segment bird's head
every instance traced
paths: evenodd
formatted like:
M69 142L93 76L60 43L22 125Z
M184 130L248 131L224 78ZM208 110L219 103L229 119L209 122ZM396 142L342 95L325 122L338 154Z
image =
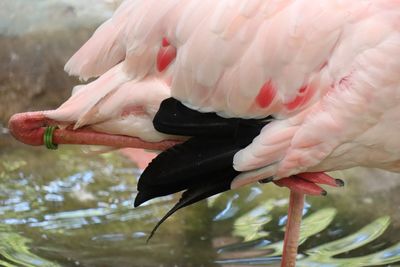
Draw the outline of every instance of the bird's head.
M162 101L170 96L169 86L160 80L151 79L138 82L132 81L108 91L102 90L90 84L74 88L72 96L56 110L22 113L12 116L9 122L9 128L12 135L21 142L31 145L50 145L49 141L55 144L74 144L99 145L113 147L134 147L154 149L163 149L177 142L169 141L179 139L178 137L166 135L158 132L154 129L152 121ZM54 132L49 133L49 126L58 127Z

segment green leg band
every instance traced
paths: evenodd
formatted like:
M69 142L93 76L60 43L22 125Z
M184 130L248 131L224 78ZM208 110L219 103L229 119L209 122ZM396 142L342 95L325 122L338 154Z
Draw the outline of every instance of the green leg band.
M43 137L44 139L44 145L45 145L47 149L54 150L56 150L58 147L58 145L53 143L53 134L55 130L58 127L54 126L50 126L46 127Z

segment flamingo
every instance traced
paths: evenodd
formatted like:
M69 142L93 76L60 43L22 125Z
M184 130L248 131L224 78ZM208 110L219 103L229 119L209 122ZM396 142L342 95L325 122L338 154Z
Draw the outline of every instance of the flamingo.
M50 148L56 144L97 144L115 147L137 147L164 151L148 165L139 182L135 206L153 198L184 190L183 196L161 222L177 210L214 194L256 182L272 182L291 189L288 224L286 230L282 266L295 266L301 213L304 202L304 194L323 195L327 192L316 184L343 186L342 181L334 179L324 172L362 166L400 172L400 142L398 136L400 129L400 61L396 55L400 55L400 0L356 0L352 1L328 0L313 2L302 0L228 0L224 1L202 0L163 0L125 0L111 19L102 24L85 45L67 62L65 69L69 74L78 76L84 80L94 77L99 77L90 83L75 88L72 97L56 110L13 115L9 124L11 132L18 140L33 145L43 145L43 135ZM59 129L44 130L47 125L58 125Z

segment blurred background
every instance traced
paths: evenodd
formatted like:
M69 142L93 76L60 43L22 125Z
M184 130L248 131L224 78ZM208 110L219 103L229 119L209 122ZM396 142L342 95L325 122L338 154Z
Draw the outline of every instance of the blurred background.
M9 117L14 113L23 111L55 108L67 98L73 85L77 83L76 79L68 77L63 71L63 67L67 59L88 39L99 24L110 17L121 1L117 0L33 0L0 0L0 107L0 121L4 127Z
M146 244L146 238L154 225L173 204L179 196L161 198L137 209L133 208L137 179L141 172L134 163L117 151L105 154L87 154L79 147L62 146L57 152L26 146L13 140L8 133L7 122L12 113L55 108L69 97L71 88L79 81L66 75L63 70L64 63L89 37L100 23L109 18L121 0L0 0L0 266L158 266L162 267L197 266L279 266L288 198L288 191L271 185L254 185L217 196L181 211L165 222L150 243ZM355 169L345 172L338 172L333 175L346 181L346 188L329 189L329 196L308 198L304 213L299 260L299 266L344 266L399 266L400 256L400 177L396 174L366 169Z

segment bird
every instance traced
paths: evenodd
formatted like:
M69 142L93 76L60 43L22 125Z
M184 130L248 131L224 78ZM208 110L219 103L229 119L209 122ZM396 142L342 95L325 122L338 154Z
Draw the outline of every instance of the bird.
M272 182L292 189L286 238L296 240L299 226L298 219L292 228L290 218L299 218L304 199L303 194L323 195L327 192L316 184L342 186L344 182L332 178L326 172L360 166L400 172L400 59L395 55L400 55L400 0L328 0L313 2L302 0L226 0L222 1L202 0L163 0L125 0L116 11L71 58L64 67L67 72L84 80L96 78L87 84L76 87L70 99L54 111L19 114L12 117L9 124L11 132L17 139L32 145L43 145L46 125L55 124L60 128L53 133L52 142L58 143L100 144L115 147L129 146L163 150L144 171L139 181L135 206L153 198L183 191L182 197L161 222L177 210L215 194L256 182ZM284 254L283 266L294 266L295 254L289 247Z

